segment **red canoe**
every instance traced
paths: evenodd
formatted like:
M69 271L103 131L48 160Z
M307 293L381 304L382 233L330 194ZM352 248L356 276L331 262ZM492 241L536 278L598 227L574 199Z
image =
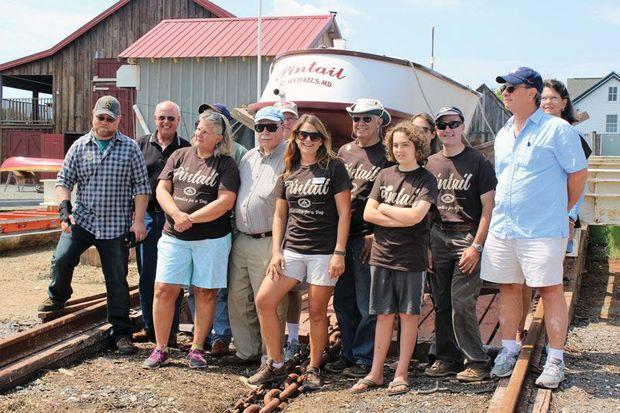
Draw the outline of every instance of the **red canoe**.
M62 167L63 160L61 159L40 158L22 157L9 157L0 166L0 172L15 171L45 172L58 172Z

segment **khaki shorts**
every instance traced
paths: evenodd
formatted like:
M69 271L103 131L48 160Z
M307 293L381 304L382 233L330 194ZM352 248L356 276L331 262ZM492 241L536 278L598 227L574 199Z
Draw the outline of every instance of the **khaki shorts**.
M284 275L297 280L302 284L305 282L312 285L327 286L334 286L339 278L330 278L328 271L328 267L332 254L325 255L303 254L285 249L283 253L285 262L284 269Z
M563 280L563 263L565 255L567 238L540 238L500 239L489 233L483 250L481 264L481 279L494 283L505 284L525 284L531 287L544 287L562 284Z

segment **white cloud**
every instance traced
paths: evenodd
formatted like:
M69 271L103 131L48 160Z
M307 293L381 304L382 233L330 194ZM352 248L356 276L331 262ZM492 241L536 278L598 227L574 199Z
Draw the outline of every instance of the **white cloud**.
M312 15L327 14L331 11L335 11L338 13L336 19L338 25L345 39L355 32L353 22L358 25L360 19L367 23L370 18L356 7L349 5L345 1L327 0L308 1L288 0L274 0L270 10L271 15L287 16L288 15Z
M593 4L589 6L590 14L601 20L606 21L613 24L620 25L620 5L616 4Z

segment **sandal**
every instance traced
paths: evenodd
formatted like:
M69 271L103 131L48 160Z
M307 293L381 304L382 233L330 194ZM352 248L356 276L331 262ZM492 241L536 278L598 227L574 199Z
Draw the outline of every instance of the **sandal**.
M409 392L410 388L410 384L407 381L400 379L396 380L391 381L388 386L388 391L387 391L390 396L403 394ZM398 389L396 389L400 387L404 387L405 388Z
M352 394L357 394L369 391L369 390L383 386L383 384L376 383L376 382L370 379L366 378L361 378L351 389ZM360 388L355 389L356 386L365 386Z

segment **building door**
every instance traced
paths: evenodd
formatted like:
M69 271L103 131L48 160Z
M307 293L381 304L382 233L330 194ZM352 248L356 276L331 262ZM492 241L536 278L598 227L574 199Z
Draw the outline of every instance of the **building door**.
M101 96L110 95L118 99L121 105L121 110L122 118L118 129L124 134L135 139L135 121L132 107L135 103L136 99L136 92L135 88L118 88L116 85L116 72L121 65L125 64L125 60L113 59L95 59L95 71L93 79L93 98L92 107Z
M58 159L63 159L65 154L64 147L64 136L61 134L41 134L41 145L40 143L41 151L41 158ZM56 178L57 173L41 173L41 179L52 179Z

